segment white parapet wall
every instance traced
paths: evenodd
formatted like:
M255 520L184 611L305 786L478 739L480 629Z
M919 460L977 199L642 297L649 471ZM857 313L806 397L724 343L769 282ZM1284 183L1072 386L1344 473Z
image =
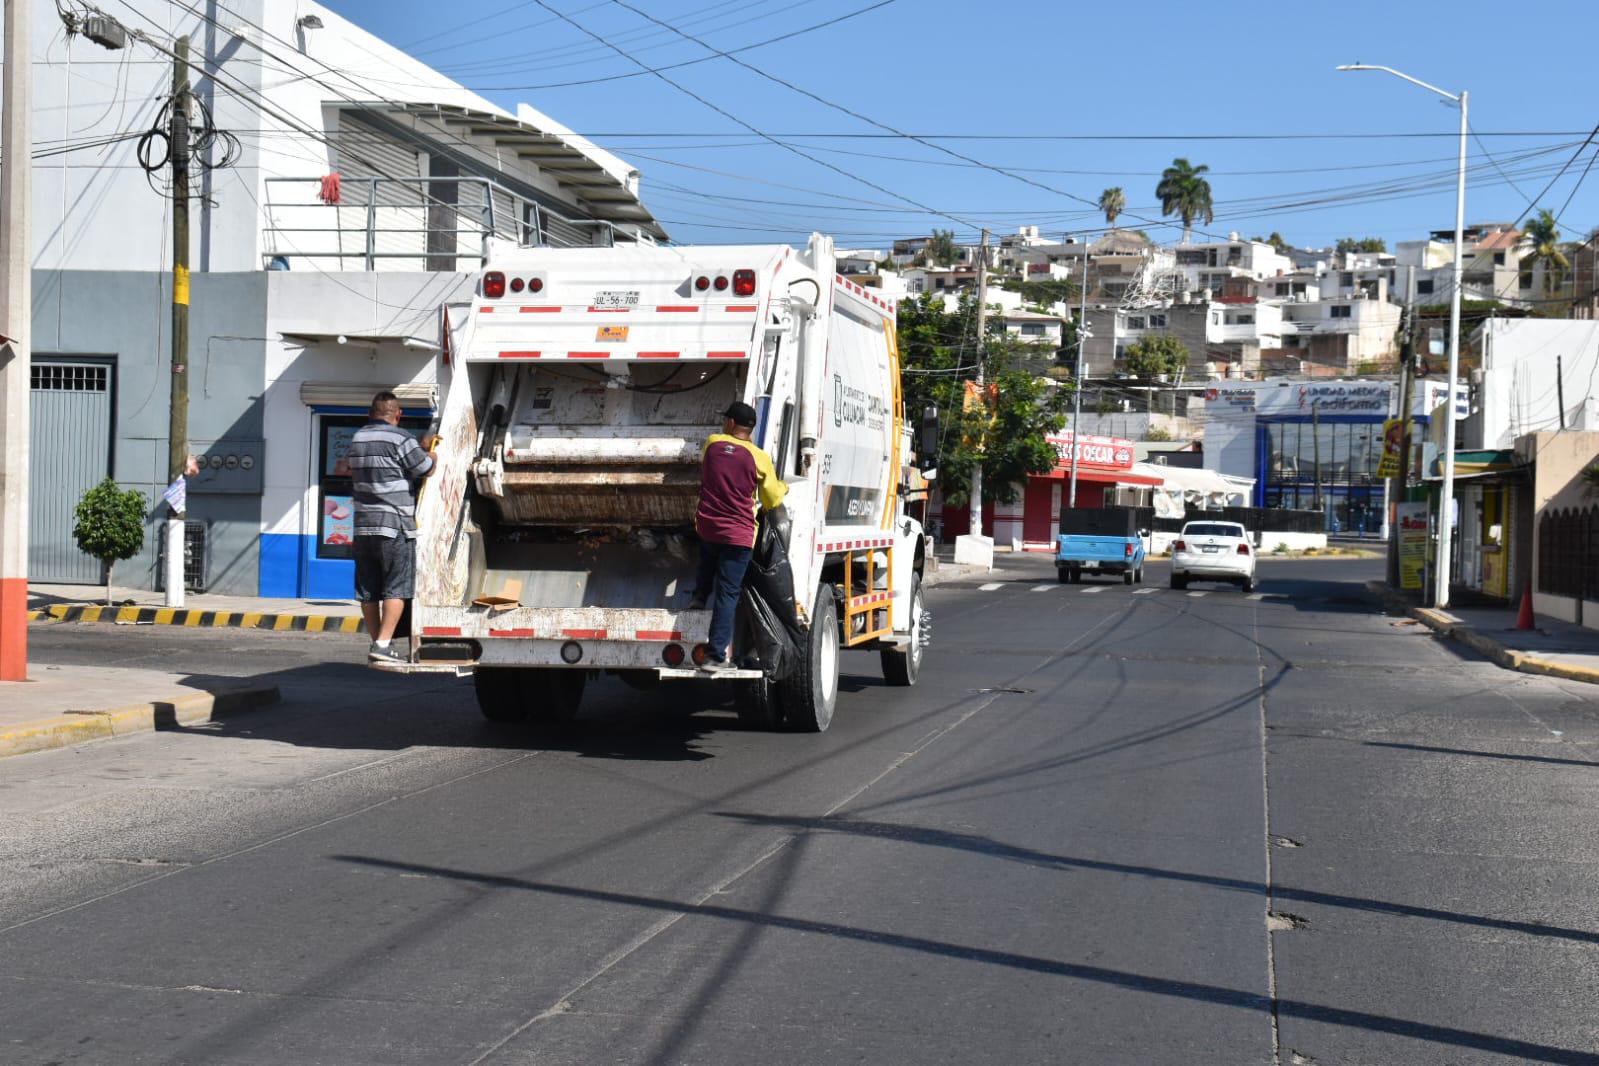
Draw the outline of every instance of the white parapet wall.
M984 536L967 534L958 536L955 541L954 562L958 564L979 566L990 571L993 567L994 543L992 538Z

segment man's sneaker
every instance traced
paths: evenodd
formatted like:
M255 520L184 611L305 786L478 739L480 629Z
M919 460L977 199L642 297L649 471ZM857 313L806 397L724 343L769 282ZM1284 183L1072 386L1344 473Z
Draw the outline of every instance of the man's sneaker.
M392 643L385 647L374 642L370 647L368 655L369 661L380 662L408 662L410 658Z
M736 669L734 665L724 660L707 659L698 665L698 669L702 672L713 675L727 672Z
M689 601L688 609L697 611L706 609L706 599L696 596Z

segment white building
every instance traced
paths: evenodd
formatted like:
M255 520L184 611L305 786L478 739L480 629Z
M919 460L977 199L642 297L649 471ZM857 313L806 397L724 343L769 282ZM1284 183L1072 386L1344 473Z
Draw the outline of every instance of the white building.
M174 39L187 36L198 119L238 138L237 158L223 160L228 139L218 134L195 158L190 235L189 440L202 465L188 490L192 583L227 593L344 598L352 591L347 536L348 477L339 456L375 391L399 392L412 427L431 418L444 307L472 292L486 236L566 245L654 239L665 235L641 201L639 172L526 104L505 111L311 0L246 0L217 18L161 0L125 0L114 14L149 41L130 39L119 54L64 31L61 8L49 0L34 0L35 144L63 149L34 163L34 392L31 577L36 581L99 581L101 568L70 541L71 506L84 489L108 475L156 500L166 481L171 252L169 204L137 164L133 138L102 143L109 134L156 125L171 84ZM150 585L156 577L152 535L142 556L118 567L119 580Z
M1599 320L1519 318L1486 320L1470 337L1469 348L1480 356L1480 368L1473 374L1471 412L1462 435L1462 447L1501 449L1512 447L1517 437L1531 433L1557 430L1562 427L1561 397L1565 398L1564 428L1576 430L1599 430L1599 404L1594 385L1599 379Z

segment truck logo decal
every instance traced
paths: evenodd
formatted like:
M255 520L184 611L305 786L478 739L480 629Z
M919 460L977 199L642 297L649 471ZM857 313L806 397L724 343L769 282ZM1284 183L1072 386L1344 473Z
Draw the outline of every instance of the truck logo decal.
M596 342L624 342L628 339L629 326L606 325L597 328L595 338Z
M847 485L828 486L825 510L825 521L829 523L846 524L877 524L881 494L879 488Z
M861 426L878 431L885 427L888 407L886 401L882 397L871 395L860 389L844 384L840 375L835 374L833 378L833 422L836 428L846 425Z

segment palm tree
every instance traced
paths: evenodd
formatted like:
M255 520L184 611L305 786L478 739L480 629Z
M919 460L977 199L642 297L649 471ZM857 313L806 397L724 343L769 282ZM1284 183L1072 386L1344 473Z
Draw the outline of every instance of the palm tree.
M1108 225L1114 230L1117 217L1126 209L1126 197L1121 187L1110 187L1103 191L1098 202L1098 207L1105 215Z
M1186 158L1176 158L1171 166L1165 169L1155 191L1156 196L1161 199L1162 215L1180 215L1183 223L1182 243L1189 243L1194 220L1201 217L1208 226L1214 219L1210 184L1201 176L1208 171L1208 165L1192 166Z
M1538 215L1528 223L1520 238L1523 249L1521 262L1529 268L1542 261L1544 267L1544 288L1546 297L1552 293L1561 275L1569 266L1569 260L1560 247L1560 234L1555 217L1549 209L1540 209Z

